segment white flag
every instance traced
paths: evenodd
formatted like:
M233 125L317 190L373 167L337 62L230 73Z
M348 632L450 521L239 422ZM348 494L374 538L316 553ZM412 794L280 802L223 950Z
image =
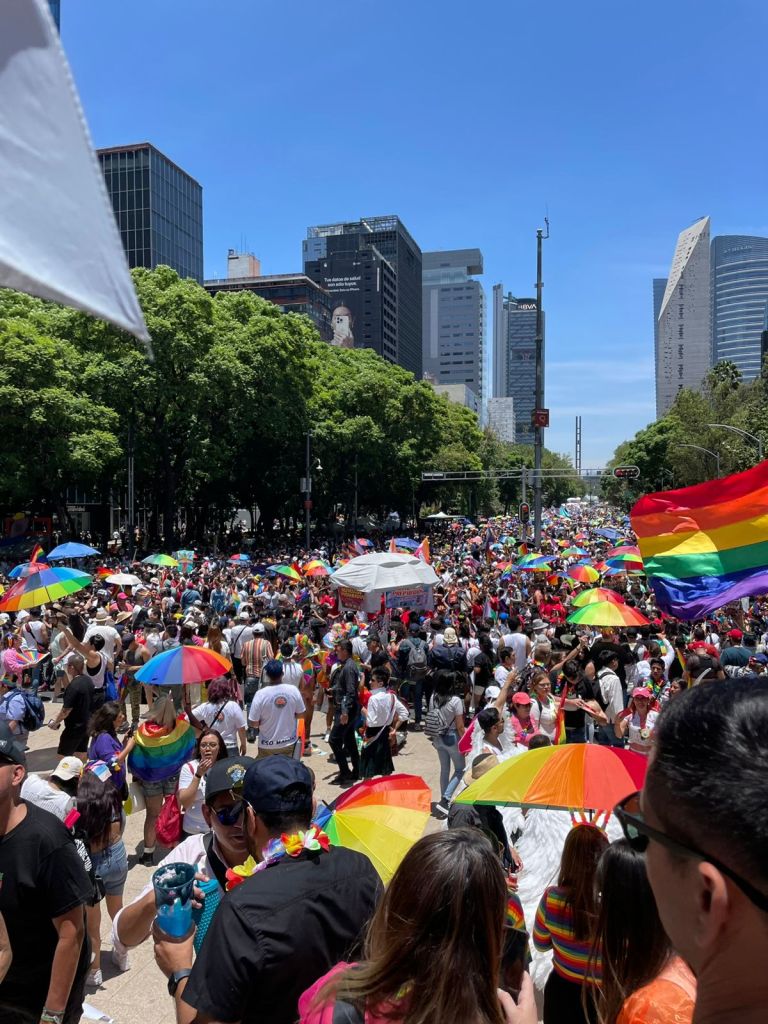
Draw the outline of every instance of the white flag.
M148 343L149 337L130 274L114 215L70 70L45 0L1 0L0 5L0 285L77 308L112 323Z

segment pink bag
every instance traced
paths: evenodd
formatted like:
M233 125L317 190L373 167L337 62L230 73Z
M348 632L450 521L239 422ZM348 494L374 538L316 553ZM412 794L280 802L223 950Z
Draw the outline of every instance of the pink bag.
M155 826L157 840L165 847L174 847L180 841L182 832L182 812L176 794L174 793L166 796Z

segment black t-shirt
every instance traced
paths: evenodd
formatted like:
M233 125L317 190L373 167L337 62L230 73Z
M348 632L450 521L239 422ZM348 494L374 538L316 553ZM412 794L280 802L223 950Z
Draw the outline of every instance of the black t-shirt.
M593 689L589 681L582 673L578 674L575 680L569 680L559 672L550 672L550 679L553 689L553 694L558 702L562 694L563 686L568 683L568 698L581 699L586 701L595 699ZM567 709L563 711L565 728L583 729L586 721L586 712L580 709Z
M245 1024L294 1024L298 1016L298 1000L302 993L339 961L357 959L365 929L383 889L371 862L364 855L335 846L327 853L305 853L295 859L287 857L247 880L223 899L210 925L183 996L184 1001L220 1022L241 1021Z
M92 897L93 888L71 835L62 822L49 812L23 800L27 810L26 817L18 826L0 839L0 910L7 926L13 958L8 974L0 985L0 1020L10 1007L23 1008L40 1015L47 993L58 936L52 919L85 904ZM84 937L76 978L88 969L89 943Z
M91 711L92 697L95 691L92 681L86 675L80 675L72 679L66 688L63 695L63 708L71 710L65 721L65 727L66 731L78 732L84 730L87 726Z
M600 663L599 657L600 653L606 650L616 653L619 662L616 671L623 688L626 684L625 666L634 662L634 656L626 645L620 645L613 642L600 639L595 642L589 650L588 655L590 659L594 661L597 672L603 667Z

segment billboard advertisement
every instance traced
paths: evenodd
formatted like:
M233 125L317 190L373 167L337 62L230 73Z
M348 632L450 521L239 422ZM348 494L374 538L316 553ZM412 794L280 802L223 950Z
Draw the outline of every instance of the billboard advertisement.
M381 344L381 329L379 325L381 318L381 295L376 256L366 252L364 256L352 255L331 255L326 258L305 262L305 273L314 281L329 292L331 301L331 328L333 332L331 344L339 347L350 348L372 347L379 351Z

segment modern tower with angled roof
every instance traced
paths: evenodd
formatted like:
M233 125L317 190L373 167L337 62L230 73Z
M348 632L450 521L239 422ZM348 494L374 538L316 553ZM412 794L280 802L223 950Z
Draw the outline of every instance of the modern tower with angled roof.
M659 418L668 412L681 388L698 389L711 364L710 237L710 218L704 216L679 235L658 317L656 336L656 413Z

